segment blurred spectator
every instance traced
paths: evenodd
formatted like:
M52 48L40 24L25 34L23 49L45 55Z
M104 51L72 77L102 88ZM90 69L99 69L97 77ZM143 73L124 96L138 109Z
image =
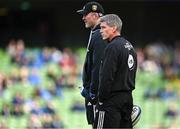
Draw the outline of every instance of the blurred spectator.
M55 92L56 96L58 96L62 98L63 98L63 94L62 87L65 87L64 84L65 86L65 83L63 79L64 79L62 75L61 78L58 79L58 77L55 81Z
M142 48L138 48L136 49L137 57L137 62L138 60L137 64L138 62L138 66L142 71L142 65L145 59L144 50Z
M21 81L27 83L28 81L29 74L29 70L28 67L24 66L20 68L20 75Z
M150 88L146 88L146 90L144 92L144 99L155 99L159 98L157 99L167 100L171 100L176 99L176 93L172 86L170 85L168 85L164 87L160 87L154 88L155 89L148 87Z
M4 121L0 121L0 129L9 129L7 125Z
M52 118L53 118L52 125L55 129L63 129L64 127L64 125L62 121L58 115L53 115Z
M164 69L164 73L163 77L166 79L171 80L173 79L175 75L174 76L173 70L171 66L165 66Z
M73 54L71 49L69 48L64 48L62 55L62 58L60 62L60 65L64 71L63 70L63 74L69 74L71 72L73 71L71 71L73 66L74 66L76 62L75 61L75 56Z
M57 77L54 70L53 69L49 67L47 71L47 77L50 79L54 81L56 81Z
M51 57L50 53L51 55L49 48L45 47L44 49L43 47L41 54L40 52L39 58L42 64L47 63L49 63L51 61Z
M41 78L39 74L39 70L36 68L32 68L30 73L28 77L28 79L31 85L32 84L33 86L37 86L40 85L41 82Z
M63 97L63 95L62 88L67 86L64 85L66 85L65 78L65 77L63 74L62 76L56 75L54 70L50 68L49 68L47 72L47 77L51 80L53 81L53 85L52 85L50 90L52 91L50 92L56 96Z
M21 81L20 72L19 68L13 68L10 73L9 77L13 84L19 83Z
M0 113L3 117L11 115L11 111L10 106L9 104L3 104L2 108L0 112Z
M10 39L9 44L8 42L7 53L10 57L12 62L13 61L15 60L16 52L16 40L14 39Z
M62 58L60 62L60 65L62 69L62 74L66 77L67 81L67 86L71 88L73 88L76 82L75 83L77 76L77 68L76 55L74 54L73 53L71 49L69 48L64 48Z
M20 116L24 115L24 113L22 105L17 105L19 104L15 105L12 107L11 115L18 117L22 117Z
M24 99L21 93L16 93L15 97L12 99L12 104L15 105L23 105L24 103Z
M145 96L143 96L145 100L150 99L155 99L157 96L156 92L157 93L156 89L153 89L149 87L147 87L146 89L145 87L144 95Z
M39 98L43 100L51 100L53 96L52 95L50 91L46 88L42 87L36 87L34 90L33 94L34 98Z
M157 73L155 74L160 73L160 67L156 64L157 63L152 60L146 60L142 63L141 67L143 71L148 72L155 73Z
M166 112L165 113L165 117L169 118L167 117L172 118L173 118L173 119L178 116L178 111L175 103L170 103Z
M42 124L44 129L63 129L64 128L64 124L63 123L59 118L57 115L53 115L53 116L48 114L44 114L43 117Z
M12 106L11 115L19 117L20 116L24 115L24 111L23 106L24 102L24 98L21 93L16 93L15 97L12 99Z
M25 47L24 40L21 39L17 40L16 51L16 53L15 58L13 62L15 62L17 64L21 66L26 64L25 51Z
M43 113L48 114L54 115L55 114L55 110L52 104L53 103L48 102L47 104L43 106L42 111Z
M42 113L39 103L34 100L30 103L28 104L30 105L26 105L31 107L29 107L30 109L30 114L38 115L42 115L40 114Z
M51 115L47 114L44 114L43 117L42 123L42 127L45 129L53 129L54 128L53 124L53 120Z
M1 72L0 74L0 96L3 95L4 90L7 88L7 81L5 77Z
M45 100L51 100L53 96L52 95L50 91L48 89L44 88L40 88L39 92L40 90L40 97Z
M84 104L79 101L75 101L72 106L71 109L71 111L75 112L78 111L76 112L81 112L85 111L85 107Z
M42 124L38 116L33 114L29 116L29 119L27 124L27 126L28 124L27 129L42 129Z
M62 52L56 48L55 47L51 49L52 62L53 62L57 64L62 60Z
M180 40L177 40L175 43L175 45L173 53L174 56L173 61L173 65L175 74L179 77L180 77Z
M163 91L161 95L162 99L166 100L171 99L176 99L176 95L175 91L171 85L167 85L165 88L164 93Z

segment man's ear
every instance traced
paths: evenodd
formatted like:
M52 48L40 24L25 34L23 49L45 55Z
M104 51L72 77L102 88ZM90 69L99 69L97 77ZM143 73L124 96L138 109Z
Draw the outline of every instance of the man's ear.
M113 32L117 31L117 26L112 26Z
M94 16L99 19L99 14L97 13L95 13Z

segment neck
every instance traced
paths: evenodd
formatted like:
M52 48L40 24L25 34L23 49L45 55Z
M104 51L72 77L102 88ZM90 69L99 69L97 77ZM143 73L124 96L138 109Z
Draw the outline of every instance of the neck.
M99 19L95 22L94 26L92 26L91 30L95 29L97 25L101 24L100 23L100 19Z
M111 42L115 37L120 36L122 35L118 32L116 33L115 33L109 38L109 42Z

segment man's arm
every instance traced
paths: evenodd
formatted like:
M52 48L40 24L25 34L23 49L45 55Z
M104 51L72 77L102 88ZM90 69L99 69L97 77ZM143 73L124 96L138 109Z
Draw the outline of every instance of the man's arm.
M92 96L96 97L98 89L99 83L99 72L102 56L104 51L105 45L104 41L103 41L100 36L98 39L92 40L93 43L94 41L93 46L92 61L93 62L91 74L90 92L90 95L93 95L90 97L94 97Z

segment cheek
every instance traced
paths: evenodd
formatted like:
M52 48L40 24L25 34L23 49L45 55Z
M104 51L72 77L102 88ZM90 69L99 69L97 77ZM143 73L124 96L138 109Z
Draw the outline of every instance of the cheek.
M87 19L90 23L92 21L92 17L88 16L90 17L87 17Z
M106 35L109 35L109 33L108 29L105 29L104 32Z
M92 23L92 21L90 17L87 21L87 24L91 25Z

